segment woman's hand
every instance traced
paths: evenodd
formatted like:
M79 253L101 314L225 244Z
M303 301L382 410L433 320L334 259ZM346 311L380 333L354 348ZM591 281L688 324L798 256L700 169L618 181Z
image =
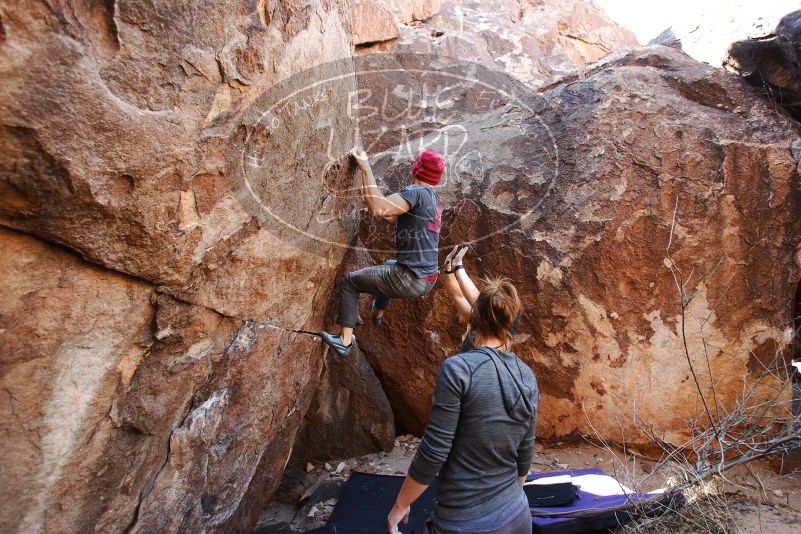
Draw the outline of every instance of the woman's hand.
M445 271L451 271L452 269L452 262L453 258L456 254L459 247L459 245L455 245L453 249L446 257L444 261L443 266Z
M463 257L464 257L469 247L468 245L456 245L453 249L446 257L444 261L444 269L447 271L451 271L455 267L462 264Z
M399 523L408 524L410 511L410 507L408 505L405 509L399 508L397 502L395 503L388 517L388 530L389 534L401 534L398 527Z
M454 267L462 265L462 260L469 248L469 245L463 245L461 249L452 259L452 264Z
M369 159L366 153L362 148L358 147L354 147L350 153L355 159L361 169L366 171L369 167Z

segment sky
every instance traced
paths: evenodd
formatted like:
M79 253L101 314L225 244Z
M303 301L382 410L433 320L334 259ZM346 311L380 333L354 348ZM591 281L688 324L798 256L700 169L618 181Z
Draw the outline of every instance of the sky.
M723 24L730 23L733 18L745 18L764 16L773 13L783 15L795 9L801 9L801 0L674 0L664 1L642 0L593 0L602 7L613 20L633 31L641 44L645 44L669 26L689 26L700 21L703 15L720 19Z
M675 19L690 11L691 4L699 2L687 0L673 0L669 2L655 1L619 0L593 0L596 4L602 7L612 19L634 32L641 44L645 44L656 36L667 27L672 25ZM714 3L718 0L710 0L710 3Z

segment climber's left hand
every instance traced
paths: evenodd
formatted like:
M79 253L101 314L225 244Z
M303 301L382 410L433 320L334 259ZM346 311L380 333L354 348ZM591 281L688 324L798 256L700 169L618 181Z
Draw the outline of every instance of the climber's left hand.
M398 526L400 523L404 524L408 524L410 512L410 507L402 508L398 508L397 502L393 507L388 517L388 530L389 534L401 534Z

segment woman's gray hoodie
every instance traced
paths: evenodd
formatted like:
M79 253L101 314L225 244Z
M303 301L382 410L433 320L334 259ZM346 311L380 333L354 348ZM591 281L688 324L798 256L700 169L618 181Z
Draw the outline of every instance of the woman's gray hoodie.
M513 353L486 348L479 348L450 357L443 364L438 377L430 420L408 474L417 482L428 485L439 472L438 504L435 513L438 518L449 521L459 521L473 519L494 511L518 496L521 491L516 477L528 474L533 454L534 432L539 395L536 380L530 368Z

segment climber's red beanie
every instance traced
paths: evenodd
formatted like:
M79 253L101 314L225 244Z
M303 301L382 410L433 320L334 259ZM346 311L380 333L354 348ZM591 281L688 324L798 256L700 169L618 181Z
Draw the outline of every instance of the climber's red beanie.
M430 148L421 153L415 161L412 168L412 175L417 179L431 185L436 185L439 183L445 168L445 162L443 156Z

